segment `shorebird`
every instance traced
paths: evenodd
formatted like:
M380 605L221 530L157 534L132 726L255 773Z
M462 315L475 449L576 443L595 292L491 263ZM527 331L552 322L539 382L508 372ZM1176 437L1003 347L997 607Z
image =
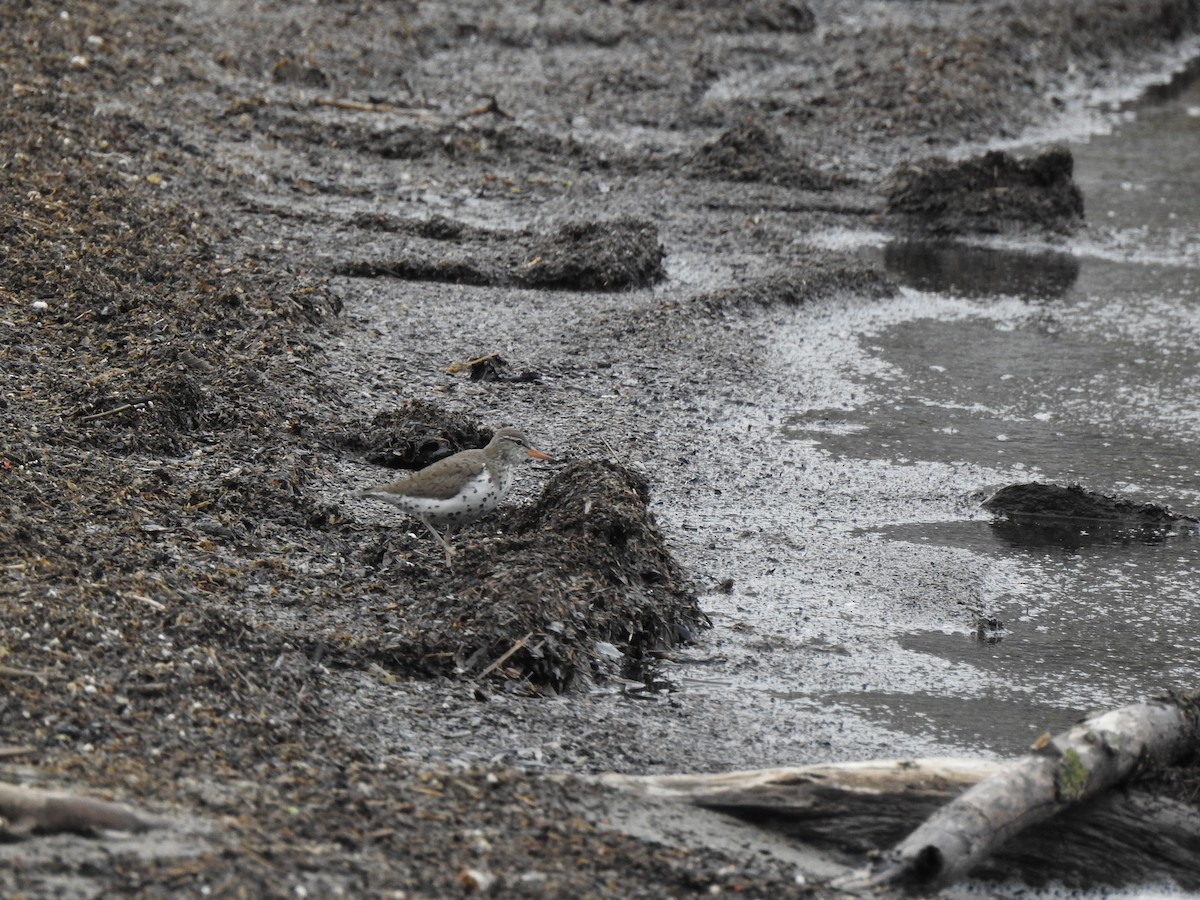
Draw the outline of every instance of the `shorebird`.
M445 551L447 565L451 563L452 548L434 526L447 526L447 534L456 526L474 521L493 511L510 490L516 465L525 456L546 460L551 457L531 447L520 430L509 427L498 430L484 448L461 451L438 461L400 480L367 488L358 492L356 496L386 501L423 523Z

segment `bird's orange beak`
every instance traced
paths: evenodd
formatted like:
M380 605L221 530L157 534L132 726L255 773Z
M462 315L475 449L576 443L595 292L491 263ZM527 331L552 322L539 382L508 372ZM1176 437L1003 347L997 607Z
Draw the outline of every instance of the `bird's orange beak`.
M545 454L537 450L530 448L526 448L529 456L536 459L550 461L553 459Z

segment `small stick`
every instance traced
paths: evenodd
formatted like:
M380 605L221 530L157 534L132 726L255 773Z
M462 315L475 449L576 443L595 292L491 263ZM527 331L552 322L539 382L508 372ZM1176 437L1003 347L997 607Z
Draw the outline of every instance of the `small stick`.
M498 358L499 354L495 352L463 362L455 362L448 366L446 370L447 374L454 374L471 368L476 365L491 359Z
M618 461L622 458L617 453L611 443L605 437L600 436L599 440L609 452L610 458L614 461Z
M429 111L423 108L410 106L403 106L391 103L375 103L333 98L318 98L313 101L314 105L328 107L355 112L384 113L406 113L418 116L425 116Z
M530 633L516 641L511 648L479 674L478 678L481 679L486 677L509 659L533 637L534 633Z
M134 404L130 403L126 403L117 407L107 410L85 416L79 418L79 421L84 422L98 419L104 417L121 413L133 408Z
M41 673L30 670L23 669L0 665L0 676L15 677L30 677L37 678L42 677Z
M120 596L140 602L158 611L162 611L167 608L164 604L149 597L130 592L121 592Z
M389 104L356 101L334 98L318 98L313 101L314 105L331 107L349 111L366 112L386 112L400 109Z

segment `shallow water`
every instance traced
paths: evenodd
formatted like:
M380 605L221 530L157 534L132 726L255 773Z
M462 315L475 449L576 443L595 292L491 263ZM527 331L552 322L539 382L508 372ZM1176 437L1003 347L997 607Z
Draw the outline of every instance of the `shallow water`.
M988 744L1001 745L1022 734L1033 737L1056 718L1046 710L1064 706L1081 712L1136 701L1168 689L1195 686L1199 672L1195 635L1189 627L1200 577L1200 540L1183 534L1150 544L1135 537L1102 539L1088 544L1086 536L1071 545L1022 546L1017 531L989 523L976 522L904 526L883 530L891 538L923 543L943 543L1016 559L1023 581L1012 592L991 597L992 612L1005 624L999 641L977 640L974 634L957 631L915 631L900 638L901 647L965 663L996 684L986 708L961 710L953 727L972 727ZM1014 704L1017 729L1004 730L1012 718L996 712ZM1063 714L1058 727L1070 724L1071 716Z
M1034 247L1000 241L974 245L895 243L879 249L884 264L908 289L902 298L883 304L857 342L860 356L846 402L794 410L781 427L783 438L812 444L836 459L882 462L893 467L968 466L1019 480L1081 483L1089 489L1172 506L1177 512L1200 513L1200 182L1200 79L1193 77L1111 113L1112 132L1071 144L1090 225L1083 237ZM925 522L914 520L872 529L889 543L961 549L1005 567L982 604L1005 625L998 642L979 641L964 621L908 629L898 638L901 649L950 664L949 690L904 694L864 690L828 692L823 698L896 730L1012 753L1045 729L1060 729L1088 709L1112 707L1200 683L1200 654L1191 624L1200 588L1200 538L1176 534L1153 542L1089 533L1086 526L1040 543L988 520Z

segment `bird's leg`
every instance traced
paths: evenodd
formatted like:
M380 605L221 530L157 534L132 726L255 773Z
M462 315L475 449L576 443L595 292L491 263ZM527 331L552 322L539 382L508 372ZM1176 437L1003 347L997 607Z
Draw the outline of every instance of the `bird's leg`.
M448 543L426 518L421 517L421 521L445 551L446 565L450 567L453 551Z

